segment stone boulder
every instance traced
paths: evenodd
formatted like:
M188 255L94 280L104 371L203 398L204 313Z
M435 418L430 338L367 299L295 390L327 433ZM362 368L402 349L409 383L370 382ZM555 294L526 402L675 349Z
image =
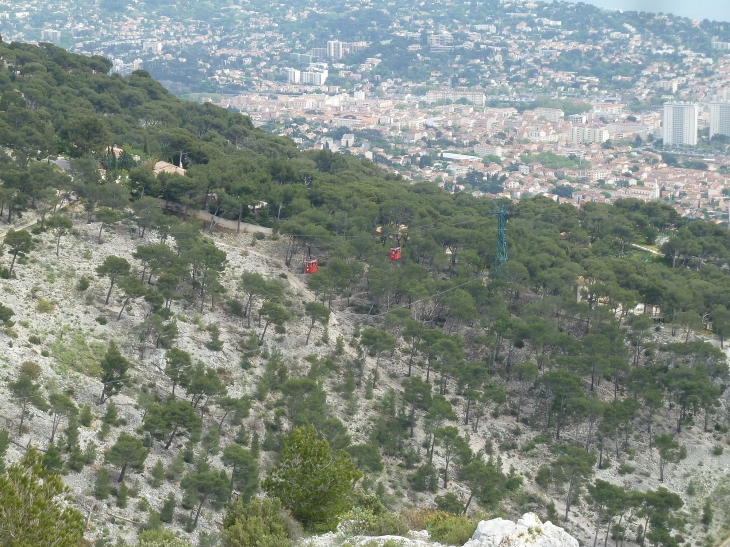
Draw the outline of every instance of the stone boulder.
M550 522L542 523L535 513L526 513L515 523L511 521L498 518L487 521L481 521L471 539L463 547L579 547L579 542L567 533L563 528L555 526Z

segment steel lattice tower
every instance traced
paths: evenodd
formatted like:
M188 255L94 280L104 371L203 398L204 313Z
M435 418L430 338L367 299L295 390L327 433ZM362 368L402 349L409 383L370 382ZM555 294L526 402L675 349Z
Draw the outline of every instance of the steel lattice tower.
M498 223L496 252L494 262L494 273L495 277L499 276L499 270L500 266L508 261L508 248L506 236L507 230L507 226L506 228L508 212L505 207L503 199L501 199L499 208L492 213L497 217Z

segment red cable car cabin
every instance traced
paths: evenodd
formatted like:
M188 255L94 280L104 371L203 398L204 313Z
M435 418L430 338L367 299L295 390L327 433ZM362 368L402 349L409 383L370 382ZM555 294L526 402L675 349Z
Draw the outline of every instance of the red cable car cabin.
M304 267L304 273L308 274L312 274L318 271L318 260L316 259L307 259L309 260L305 260Z
M389 258L393 261L398 260L401 258L402 250L401 252L401 247L394 247L390 249L390 254Z

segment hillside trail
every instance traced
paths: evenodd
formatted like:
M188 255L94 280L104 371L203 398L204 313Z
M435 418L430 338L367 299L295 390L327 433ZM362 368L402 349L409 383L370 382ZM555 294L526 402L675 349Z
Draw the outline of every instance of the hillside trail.
M7 224L0 226L0 239L4 237L11 229L16 231L20 230L27 229L37 224L40 219L33 214L32 217L21 222L16 224L7 225Z

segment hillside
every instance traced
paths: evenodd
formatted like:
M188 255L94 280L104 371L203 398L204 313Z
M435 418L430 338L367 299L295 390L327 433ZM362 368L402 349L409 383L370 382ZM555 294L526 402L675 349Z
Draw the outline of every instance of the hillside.
M530 510L559 524L585 544L599 534L607 541L664 545L712 544L726 528L728 487L726 384L728 372L723 340L730 328L730 238L726 230L704 221L685 222L668 206L631 200L573 208L537 197L510 204L507 232L509 260L495 269L496 203L384 175L373 163L327 152L299 152L291 141L264 135L241 115L177 100L141 71L127 78L109 77L107 60L73 56L49 45L0 44L0 131L6 151L0 160L3 249L0 344L6 344L0 404L10 442L5 460L18 461L30 445L44 451L45 470L60 474L71 490L71 504L92 520L85 538L95 544L133 543L140 527L168 527L203 545L216 545L231 487L245 501L272 488L269 477L294 433L309 425L363 475L331 517L367 516L378 535L447 518L418 510L516 517ZM233 221L227 232L195 218L199 210ZM337 521L301 519L307 534L333 528ZM272 228L272 235L237 232L238 220ZM185 175L152 172L159 159L183 166ZM318 260L316 273L304 274L305 259ZM401 259L388 259L399 240ZM286 507L296 518L303 509L292 503Z

